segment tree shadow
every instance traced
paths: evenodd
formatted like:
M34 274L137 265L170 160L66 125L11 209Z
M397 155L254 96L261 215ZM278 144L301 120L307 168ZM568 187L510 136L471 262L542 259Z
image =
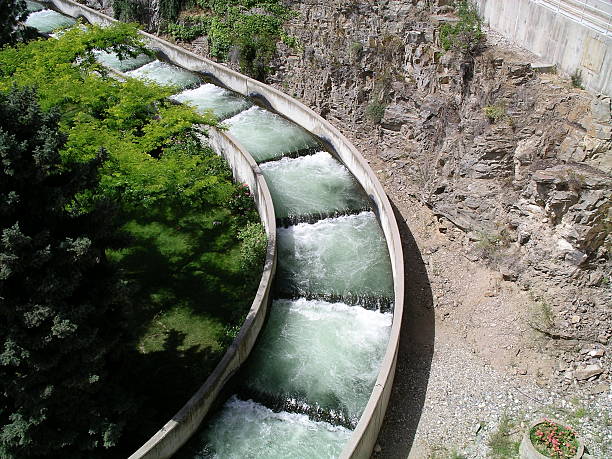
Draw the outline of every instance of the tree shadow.
M138 414L138 418L131 418L126 425L120 444L111 451L110 457L127 457L135 451L173 417L200 386L222 355L221 351L195 346L184 349L185 334L175 330L169 330L161 350L144 354L133 350L124 355L120 363L123 368L115 374L117 381L132 397L136 404Z
M388 406L377 441L382 449L373 455L377 458L406 458L412 448L425 400L434 348L435 328L435 321L433 305L433 297L427 271L416 242L397 207L391 202L399 229L402 242L405 274L405 285L404 308L395 376Z

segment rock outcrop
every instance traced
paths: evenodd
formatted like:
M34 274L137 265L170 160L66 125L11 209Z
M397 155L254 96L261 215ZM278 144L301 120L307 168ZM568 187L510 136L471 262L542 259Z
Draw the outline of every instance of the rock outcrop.
M301 0L288 2L300 15L290 23L289 32L299 39L299 50L282 47L271 81L280 89L303 101L345 132L366 155L382 158L391 166L394 184L402 192L417 196L433 210L434 214L453 223L474 241L474 252L500 270L506 280L514 280L552 308L553 318L541 330L552 335L605 343L611 338L610 245L612 172L611 99L604 95L596 96L574 88L558 76L538 74L529 63L535 58L519 50L516 54L486 43L474 57L442 50L438 43L438 24L454 20L447 1L391 0L382 2ZM568 319L577 311L583 311L579 323Z

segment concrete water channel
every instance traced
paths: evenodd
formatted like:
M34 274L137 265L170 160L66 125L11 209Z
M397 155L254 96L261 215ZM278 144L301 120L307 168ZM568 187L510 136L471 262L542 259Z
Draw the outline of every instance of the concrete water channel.
M249 358L216 411L206 418L199 431L176 455L183 458L311 458L338 457L356 428L373 391L387 349L393 321L394 295L393 271L386 240L376 213L377 208L360 184L331 148L310 132L262 105L259 100L247 98L215 84L209 78L166 61L143 55L121 61L112 53L99 51L96 58L106 66L127 76L178 88L173 100L191 105L199 112L211 111L228 128L227 133L248 151L258 164L270 188L277 220L278 266L273 298L267 321ZM74 19L29 1L31 13L26 22L44 33L74 23Z

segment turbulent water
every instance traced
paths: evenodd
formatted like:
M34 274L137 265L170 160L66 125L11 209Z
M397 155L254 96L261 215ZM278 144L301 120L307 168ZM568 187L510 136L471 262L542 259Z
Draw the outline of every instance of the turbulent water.
M44 9L33 12L26 18L25 25L36 28L40 33L50 33L57 28L70 26L76 23L74 19L52 10Z
M99 50L94 52L94 53L98 61L105 66L120 72L126 72L135 69L151 62L155 59L147 54L140 54L134 57L125 56L122 60L117 54L118 53Z
M279 158L287 154L297 151L317 147L317 141L310 133L299 126L286 120L282 117L259 107L255 106L229 119L225 123L230 126L229 133L239 141L258 162Z
M212 458L229 459L265 458L272 459L337 458L352 432L345 428L311 420L306 415L283 412L276 413L265 407L252 401L244 401L232 396L226 403L220 415L212 421L202 436L204 446L194 457L198 459Z
M192 105L198 112L203 113L210 109L218 119L222 120L235 115L240 112L249 108L252 104L246 99L235 94L228 90L224 89L212 84L205 84L194 89L188 89L172 97L175 101Z
M392 313L383 313L345 304L300 299L296 300L275 300L271 308L268 322L248 363L246 386L266 395L295 399L319 406L324 409L346 414L351 424L355 425L366 405L377 377L380 363L384 355L392 321Z
M201 81L200 77L195 73L174 65L157 60L154 61L134 70L125 73L132 77L156 83L165 86L176 86L182 89L198 85Z
M278 260L277 279L282 288L301 296L362 297L378 297L391 298L393 294L392 272L385 239L373 212L363 212L359 214L325 219L313 224L301 223L278 231Z
M357 210L362 210L369 207L369 201L348 169L326 152L319 152L315 154L298 158L287 158L262 164L261 169L265 177L271 192L277 218L332 214L336 212L347 212Z

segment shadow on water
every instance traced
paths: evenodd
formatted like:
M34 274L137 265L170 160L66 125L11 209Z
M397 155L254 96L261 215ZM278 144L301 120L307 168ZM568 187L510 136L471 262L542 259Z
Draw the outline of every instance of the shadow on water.
M435 326L432 291L425 266L416 242L397 207L391 202L402 240L405 274L405 286L404 309L395 377L389 403L377 441L382 450L373 457L380 458L406 458L413 445L417 428L424 405L434 348Z

